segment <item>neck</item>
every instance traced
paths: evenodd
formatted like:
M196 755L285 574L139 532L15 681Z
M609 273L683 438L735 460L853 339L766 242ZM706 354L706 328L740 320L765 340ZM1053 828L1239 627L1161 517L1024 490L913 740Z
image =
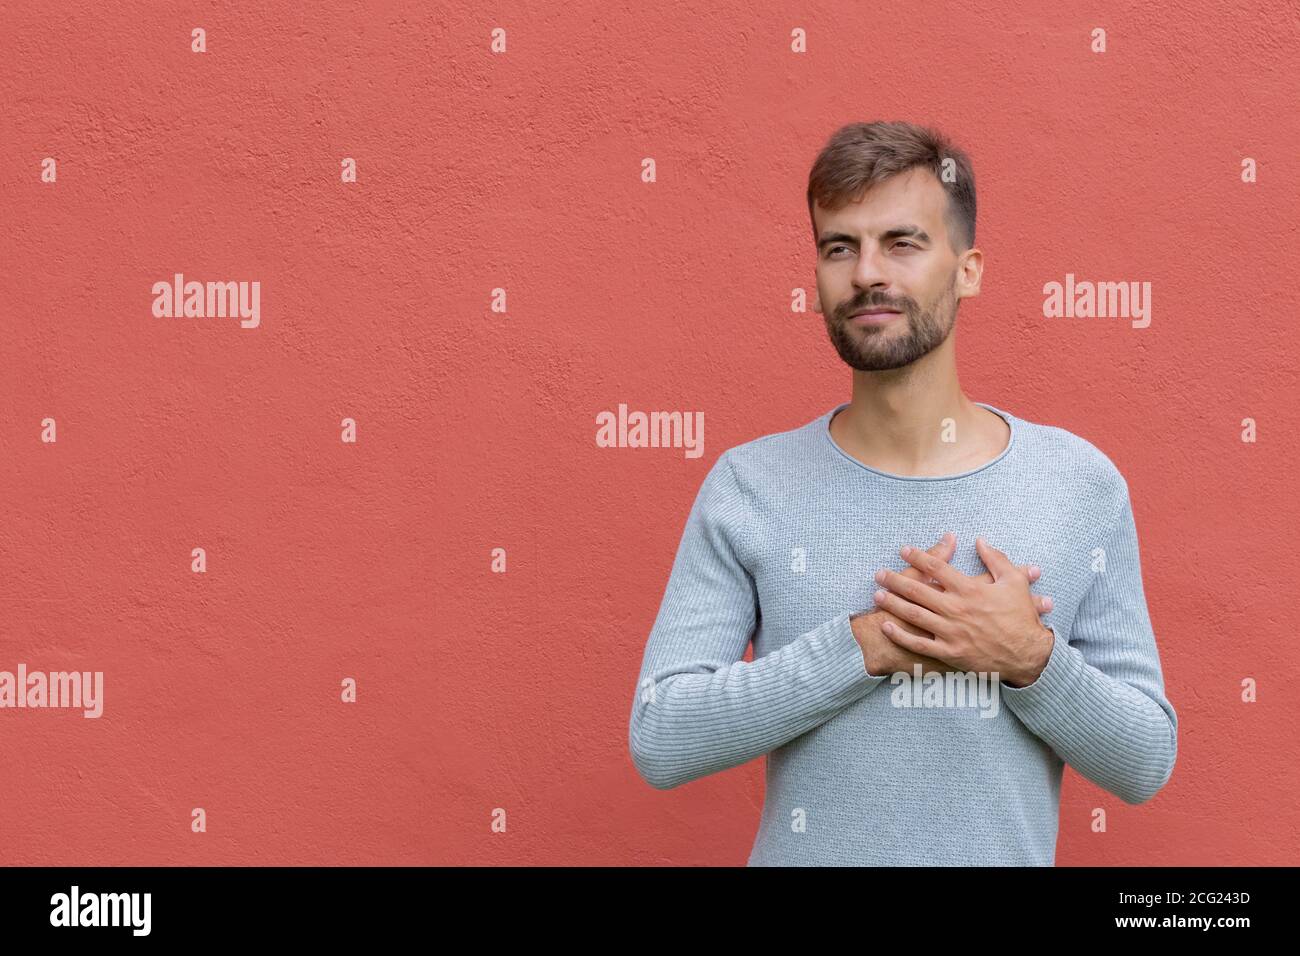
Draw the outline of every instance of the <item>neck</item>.
M1006 424L999 417L969 401L960 388L954 364L945 345L903 368L877 372L854 371L851 402L831 421L832 436L847 453L881 470L908 475L947 474L983 455L981 450L1005 447Z

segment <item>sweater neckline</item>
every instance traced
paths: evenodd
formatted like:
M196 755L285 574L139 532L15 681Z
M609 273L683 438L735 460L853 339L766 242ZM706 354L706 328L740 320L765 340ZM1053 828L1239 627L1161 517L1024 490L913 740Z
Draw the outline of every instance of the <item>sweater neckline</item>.
M842 449L834 439L830 431L830 422L837 413L849 406L849 402L840 403L819 418L819 430L823 438L833 451L862 470L881 477L901 481L949 481L963 478L980 473L997 465L1009 455L1016 443L1019 431L1016 417L1009 412L984 402L973 402L995 413L1006 421L1010 430L1010 434L1007 445L996 457L974 468L961 472L947 475L927 476L912 476L896 474L872 467L859 460Z

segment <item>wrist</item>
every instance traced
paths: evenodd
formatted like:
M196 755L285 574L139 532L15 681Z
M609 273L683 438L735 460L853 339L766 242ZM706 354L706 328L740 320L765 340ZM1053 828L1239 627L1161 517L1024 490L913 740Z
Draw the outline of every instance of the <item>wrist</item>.
M1022 673L1014 675L1015 679L1004 681L1014 687L1024 687L1035 682L1046 668L1052 654L1056 637L1054 631L1049 627L1041 626L1040 634L1031 642L1031 646L1034 650L1033 658L1029 667Z
M880 655L882 638L879 629L879 620L883 613L878 610L867 612L861 612L850 617L850 627L863 655L865 670L872 676L879 676L878 671L882 663Z

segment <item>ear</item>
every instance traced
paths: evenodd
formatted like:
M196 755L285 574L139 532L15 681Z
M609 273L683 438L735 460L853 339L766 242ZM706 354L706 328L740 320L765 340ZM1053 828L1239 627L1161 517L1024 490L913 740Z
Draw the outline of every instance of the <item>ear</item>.
M958 266L956 289L958 299L973 297L979 295L982 278L982 252L977 247L973 247L962 254L962 258Z

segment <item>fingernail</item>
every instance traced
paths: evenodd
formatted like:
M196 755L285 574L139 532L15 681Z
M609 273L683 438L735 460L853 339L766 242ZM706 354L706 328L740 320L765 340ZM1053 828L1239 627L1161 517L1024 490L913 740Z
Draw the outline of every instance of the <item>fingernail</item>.
M1047 597L1044 601L1045 606L1048 611L1052 610L1054 606L1054 602L1051 597Z
M907 557L910 553L912 549L911 546L904 546L900 549L900 553L903 557Z
M874 599L877 603L881 602L885 597L887 593L883 590L877 590L874 595Z
M883 569L878 571L875 575L875 580L880 583L884 584L886 580L886 573Z

